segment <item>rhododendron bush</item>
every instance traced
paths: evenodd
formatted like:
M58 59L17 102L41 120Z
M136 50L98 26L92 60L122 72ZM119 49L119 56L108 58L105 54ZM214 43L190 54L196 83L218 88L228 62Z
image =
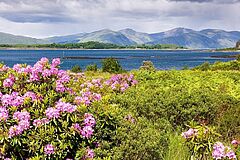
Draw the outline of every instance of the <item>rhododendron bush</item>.
M104 125L105 114L94 108L93 105L97 106L103 100L108 101L104 97L109 92L121 93L131 86L138 84L132 75L115 75L108 80L102 79L89 79L85 77L83 73L73 75L59 68L60 59L56 58L49 62L48 58L43 58L33 66L17 64L10 68L4 65L0 66L0 86L1 90L0 95L0 159L8 158L17 159L27 159L31 158L46 159L92 159L95 155L94 150L102 144L99 144L100 132L109 126Z

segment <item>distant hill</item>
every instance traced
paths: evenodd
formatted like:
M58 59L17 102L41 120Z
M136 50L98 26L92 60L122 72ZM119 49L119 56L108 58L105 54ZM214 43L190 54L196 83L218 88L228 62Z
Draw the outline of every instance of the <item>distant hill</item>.
M45 40L39 39L28 37L22 36L18 36L10 34L0 32L0 44L42 44L51 43Z
M110 43L120 45L127 45L150 44L174 44L176 45L194 49L205 48L227 48L234 47L236 43L240 38L240 31L227 31L215 29L208 29L197 31L191 29L185 28L177 28L163 32L148 34L149 33L138 32L132 29L127 28L119 31L114 31L107 29L105 29L89 33L80 33L71 35L50 37L42 40L28 37L9 35L11 34L0 33L0 44L27 44L56 43L60 44L75 43L80 43L84 42L95 41L105 43Z
M106 29L89 33L82 33L70 36L74 39L67 41L68 37L53 37L53 39L57 38L59 41L53 41L50 39L46 39L56 43L82 42L93 41L97 41L107 43L111 43L121 45L149 44L174 44L176 45L194 49L199 48L223 48L234 47L236 43L240 38L240 31L228 31L212 29L208 29L197 31L191 29L183 28L177 28L163 32L155 33L151 34L140 32L135 31L131 29L127 28L119 31L114 31Z

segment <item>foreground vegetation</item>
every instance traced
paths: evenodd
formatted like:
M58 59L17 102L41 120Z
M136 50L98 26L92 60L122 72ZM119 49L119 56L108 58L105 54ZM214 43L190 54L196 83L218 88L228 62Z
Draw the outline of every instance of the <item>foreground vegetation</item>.
M32 67L24 65L15 65L12 69L2 65L0 75L1 83L0 132L0 154L1 158L24 159L99 159L162 160L210 159L232 159L239 158L240 124L240 95L240 70L230 68L225 71L220 67L216 70L197 68L193 70L169 71L156 71L150 62L145 62L141 69L122 74L114 74L97 70L95 66L93 71L87 71L83 73L72 73L60 70L58 66L60 59L54 59L51 64L44 58ZM114 66L107 66L105 71L114 72L120 71L118 65L109 60L103 63ZM221 66L226 63L221 63L217 64Z
M165 44L149 45L145 44L141 45L123 46L117 45L115 44L105 43L90 41L91 42L78 43L60 44L52 43L54 44L36 44L30 45L20 44L16 45L4 44L0 44L0 48L11 48L22 49L20 48L26 49L30 48L31 49L41 48L52 49L184 49L184 47L182 47L172 44Z

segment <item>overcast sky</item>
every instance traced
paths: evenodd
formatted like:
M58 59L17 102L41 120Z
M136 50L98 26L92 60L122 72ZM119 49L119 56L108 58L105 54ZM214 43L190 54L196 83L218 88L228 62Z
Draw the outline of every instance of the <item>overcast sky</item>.
M236 30L240 31L240 0L0 0L0 32L5 32L14 34L31 36L36 37L44 37L56 35L64 35L85 32L89 32L106 28L114 30L117 30L125 28L131 28L139 31L151 33L163 31L178 27L184 27L199 30L207 28L212 28L230 30Z

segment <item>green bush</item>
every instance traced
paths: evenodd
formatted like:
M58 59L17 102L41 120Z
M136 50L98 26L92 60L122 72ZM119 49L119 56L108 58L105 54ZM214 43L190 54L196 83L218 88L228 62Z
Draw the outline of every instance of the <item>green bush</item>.
M137 79L140 83L134 88L129 89L125 94L117 95L112 98L112 103L117 103L121 106L136 114L136 116L145 117L154 122L161 118L168 120L174 128L180 126L184 128L186 124L193 120L203 124L209 124L217 126L219 124L226 129L219 133L226 134L229 132L229 139L238 133L239 129L237 126L240 123L236 116L240 114L237 101L240 97L238 94L240 91L239 81L240 73L232 72L213 72L191 71L160 71L156 72L140 71L142 72L136 71L134 74L136 75ZM227 129L231 128L231 134ZM232 122L231 124L227 125L228 122Z
M72 67L71 71L75 73L83 72L82 71L82 70L80 66L78 65L76 65Z
M122 72L122 68L118 60L113 58L107 58L103 60L102 63L102 71L105 72L114 73L118 73Z
M150 61L143 61L142 66L141 65L139 69L142 70L155 71L156 70L153 63Z
M97 71L98 69L97 64L94 64L86 66L86 71Z

